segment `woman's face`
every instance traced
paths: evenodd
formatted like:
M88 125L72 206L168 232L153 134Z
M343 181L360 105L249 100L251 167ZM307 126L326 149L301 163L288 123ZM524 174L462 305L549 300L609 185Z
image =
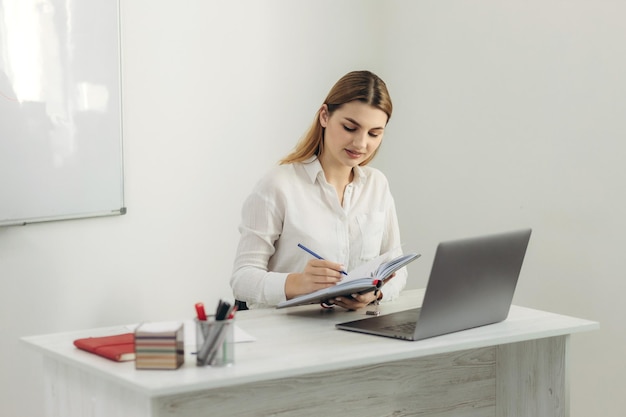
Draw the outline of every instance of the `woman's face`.
M371 105L358 101L352 101L343 105L330 114L325 104L320 111L320 123L325 129L323 154L319 157L324 165L336 167L343 166L354 167L371 157L381 143L384 131L388 118L385 112Z

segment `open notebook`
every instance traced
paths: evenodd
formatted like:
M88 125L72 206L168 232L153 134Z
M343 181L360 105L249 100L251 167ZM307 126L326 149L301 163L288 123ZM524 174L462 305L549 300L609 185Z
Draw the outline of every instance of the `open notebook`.
M404 254L389 260L389 253L386 253L350 271L344 279L336 285L326 288L285 301L278 304L276 308L282 308L299 305L307 304L320 303L335 297L366 293L381 287L388 281L395 272L421 256L415 253L410 253Z

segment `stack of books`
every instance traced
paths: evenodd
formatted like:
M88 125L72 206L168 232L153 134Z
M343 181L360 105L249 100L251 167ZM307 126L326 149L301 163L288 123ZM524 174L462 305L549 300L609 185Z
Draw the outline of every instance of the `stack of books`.
M158 323L142 323L135 331L135 365L136 369L176 369L184 363L184 326L182 322L160 322Z

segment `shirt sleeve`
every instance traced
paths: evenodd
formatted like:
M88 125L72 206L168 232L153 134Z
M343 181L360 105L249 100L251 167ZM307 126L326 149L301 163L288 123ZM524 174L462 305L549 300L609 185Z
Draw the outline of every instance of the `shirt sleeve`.
M282 217L270 198L265 197L260 193L253 193L246 200L242 208L242 220L239 228L240 236L230 283L236 300L244 301L252 308L273 306L286 299L284 287L288 273L268 271L269 258L275 253L275 243L281 234L282 226Z

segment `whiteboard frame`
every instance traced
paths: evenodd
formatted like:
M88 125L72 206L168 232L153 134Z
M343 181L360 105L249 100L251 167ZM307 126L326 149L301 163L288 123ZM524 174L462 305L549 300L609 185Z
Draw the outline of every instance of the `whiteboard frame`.
M79 117L86 114L96 122L82 122L86 123L93 123L92 128L101 127L98 123L102 121L106 128L104 134L96 133L86 138L90 144L85 144L85 138L79 137L69 139L78 143L77 147L87 148L93 153L89 156L93 162L94 156L101 148L91 149L92 144L101 141L106 143L104 150L111 156L98 156L97 160L102 160L110 170L104 174L97 172L93 177L86 175L75 183L62 180L74 177L67 177L67 170L72 174L78 169L80 174L89 170L97 170L98 166L92 167L88 160L76 162L73 166L68 169L61 168L53 173L64 172L57 177L61 181L52 184L64 184L65 188L60 186L63 195L53 204L48 205L48 201L37 200L39 190L35 188L21 187L21 193L28 196L28 204L16 203L10 207L11 198L17 195L10 192L15 189L19 189L19 184L11 184L14 178L21 178L19 175L11 175L11 171L3 170L0 166L0 174L5 176L4 184L6 188L2 187L3 182L0 180L0 226L24 225L34 223L107 216L124 215L126 211L124 189L124 172L122 90L121 20L119 0L112 2L108 0L99 0L99 7L92 7L88 9L94 19L100 19L104 14L106 29L101 31L94 25L76 35L66 26L54 26L61 36L83 36L74 43L68 42L63 47L68 49L72 47L78 49L77 44L82 41L83 51L104 51L103 56L98 59L97 63L113 62L109 69L115 71L115 75L108 71L108 65L104 70L110 77L110 84L105 83L103 91L114 91L117 95L111 94L112 99L105 100L107 110L99 109L103 116L98 120L98 113L87 107L74 119L70 118L74 124ZM66 50L62 50L58 55L59 67L69 72L59 78L62 84L59 89L67 88L69 91L63 91L65 99L61 104L65 104L72 116L78 114L77 108L78 94L71 96L72 89L77 88L74 74L78 72L73 65L80 61L81 57L75 58ZM80 5L75 6L62 0L51 0L53 15L57 8L68 7L60 11L65 13L66 20L58 20L54 22L58 25L59 21L68 25L72 24L68 16L72 15ZM0 149L12 150L10 141L15 140L32 139L32 136L27 138L10 135L6 135L4 147L0 146ZM37 167L32 167L27 159L20 169L38 171ZM27 183L28 187L36 183L37 175L42 173L38 172L34 174L27 173L26 176L32 176L36 179ZM5 49L4 60L0 70L11 61ZM12 123L10 116L5 116L4 122L0 113L0 121L6 125ZM108 190L106 195L100 200L101 195L91 193L97 193L102 189ZM20 152L15 152L16 161L15 168L19 165ZM53 139L44 135L39 140L51 142ZM45 42L40 42L43 53L47 53ZM101 65L93 65L94 71L102 71ZM4 35L10 38L9 30L5 27ZM9 43L0 44L0 53L4 48ZM40 182L49 187L48 178ZM47 106L48 102L44 100L43 103L37 102L38 105ZM19 112L25 107L20 103L17 107ZM85 103L89 103L90 96L86 96ZM111 36L115 32L116 39L112 41ZM58 42L54 47L59 47L64 43ZM0 30L0 42L4 33ZM82 150L74 153L81 156ZM0 8L2 12L7 12L6 8ZM109 9L104 9L105 13L97 13L107 7ZM69 129L76 128L77 125L71 125ZM116 136L107 132L117 132ZM41 172L46 174L45 167ZM88 68L85 73L90 75ZM96 85L96 90L102 86ZM6 131L11 132L11 126ZM88 181L93 178L93 184ZM13 131L20 132L19 128ZM82 57L87 62L88 58ZM5 154L10 156L10 151ZM73 190L78 189L78 194ZM0 54L0 60L4 56ZM62 58L68 58L63 62ZM45 116L51 116L46 112ZM77 130L85 126L79 126ZM93 79L99 78L94 75ZM86 69L81 67L80 71ZM87 43L83 40L87 38ZM42 68L42 73L46 70ZM103 183L107 187L102 187ZM98 42L102 41L102 45ZM65 199L60 203L61 199Z

